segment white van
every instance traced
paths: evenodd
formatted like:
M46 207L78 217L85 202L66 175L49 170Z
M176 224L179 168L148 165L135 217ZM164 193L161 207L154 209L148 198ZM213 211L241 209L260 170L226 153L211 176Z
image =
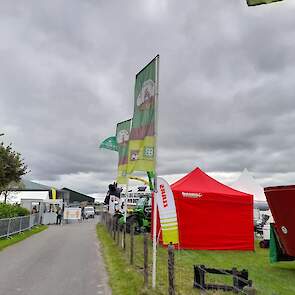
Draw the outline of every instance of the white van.
M89 219L87 218L94 218L95 214L95 212L94 207L88 206L87 205L84 209L84 212L85 218Z

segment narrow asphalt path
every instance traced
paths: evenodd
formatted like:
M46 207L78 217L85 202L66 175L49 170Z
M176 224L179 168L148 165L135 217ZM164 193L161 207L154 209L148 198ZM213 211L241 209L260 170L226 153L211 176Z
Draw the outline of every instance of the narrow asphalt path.
M97 219L94 220L87 220L80 223L67 224L60 226L51 225L48 229L6 249L0 252L0 294L7 295L96 295L102 294L107 295L112 294L108 285L108 280L96 235L96 227Z

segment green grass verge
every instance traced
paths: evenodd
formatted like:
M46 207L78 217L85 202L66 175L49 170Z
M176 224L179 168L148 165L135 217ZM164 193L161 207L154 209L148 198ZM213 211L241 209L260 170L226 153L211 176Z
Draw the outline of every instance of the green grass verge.
M269 250L260 248L257 241L255 252L237 251L195 251L183 250L175 251L175 270L176 292L178 295L191 294L199 294L199 291L193 288L193 264L203 264L208 267L228 269L236 266L239 270L246 269L249 271L249 277L260 295L295 295L295 262L282 262L274 264L269 264ZM143 240L142 236L135 236L135 249L134 266L129 266L130 240L127 234L126 252L117 246L103 225L97 225L97 233L103 247L103 252L110 278L110 284L113 290L113 294L127 295L138 294L167 294L167 250L162 247L158 247L157 263L157 291L150 292L151 286L149 286L149 291L143 290L143 276L142 272L143 260ZM228 276L212 275L208 274L208 282L224 284L225 283L232 284L232 278ZM151 258L152 244L149 239L149 266L151 274ZM232 294L229 292L212 292L209 294Z
M0 251L7 247L19 242L31 236L44 230L48 228L48 226L42 225L38 225L40 226L36 226L29 230L27 230L19 234L16 234L14 235L9 238L4 238L0 239Z
M108 233L103 225L99 224L97 226L97 235L101 243L103 256L105 261L107 270L109 275L109 283L112 290L112 295L133 295L156 294L160 294L162 293L152 292L143 289L143 275L135 270L136 269L128 264L126 259L122 252L115 243Z

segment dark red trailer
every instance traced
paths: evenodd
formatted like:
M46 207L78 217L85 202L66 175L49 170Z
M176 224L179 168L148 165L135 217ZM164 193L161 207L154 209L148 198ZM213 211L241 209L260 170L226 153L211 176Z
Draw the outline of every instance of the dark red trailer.
M289 256L295 257L295 185L291 185L287 186L268 187L264 189L267 200L275 222L275 229L281 243L284 249Z

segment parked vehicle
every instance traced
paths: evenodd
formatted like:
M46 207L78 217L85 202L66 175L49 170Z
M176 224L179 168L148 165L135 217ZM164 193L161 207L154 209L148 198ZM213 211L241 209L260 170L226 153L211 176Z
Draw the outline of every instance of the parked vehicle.
M151 208L152 210L151 203L151 198L148 194L147 196L140 198L137 203L136 206L133 211L127 218L126 223L126 231L130 233L130 227L133 226L135 227L135 232L140 232L145 231L149 232L150 231L151 221Z
M262 238L263 239L259 242L260 248L269 248L270 236L270 223L274 223L272 215L270 211L264 211L264 214L261 214L261 219L259 219L255 225L255 232L258 237Z
M84 215L86 219L90 218L94 218L95 214L95 212L94 207L89 206L85 206L87 207L84 207Z

